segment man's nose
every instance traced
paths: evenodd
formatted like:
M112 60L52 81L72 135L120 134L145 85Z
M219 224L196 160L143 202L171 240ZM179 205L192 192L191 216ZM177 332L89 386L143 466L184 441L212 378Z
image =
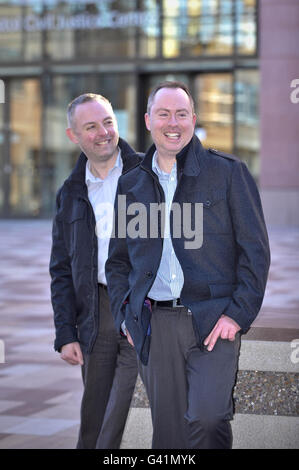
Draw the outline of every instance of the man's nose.
M169 117L168 125L169 124L173 126L176 126L177 125L177 121L176 116L175 114L171 114Z
M98 125L98 130L97 128L98 132L97 131L98 135L105 136L108 134L108 130L106 129L105 125L104 125L100 123Z

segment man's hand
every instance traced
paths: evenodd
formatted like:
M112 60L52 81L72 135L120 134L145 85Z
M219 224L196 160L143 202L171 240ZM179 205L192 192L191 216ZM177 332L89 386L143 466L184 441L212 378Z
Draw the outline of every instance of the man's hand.
M80 345L78 342L73 342L62 346L61 351L61 359L65 360L67 362L72 365L76 365L80 364L82 367L83 363L83 357Z
M218 338L227 339L234 342L236 333L241 329L239 325L231 318L223 314L219 319L211 332L205 340L203 345L206 345L208 351L212 351L215 345Z

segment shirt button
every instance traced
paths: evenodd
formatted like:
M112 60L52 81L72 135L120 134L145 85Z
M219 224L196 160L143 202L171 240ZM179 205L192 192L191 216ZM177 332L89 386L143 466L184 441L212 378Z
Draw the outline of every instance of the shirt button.
M176 277L176 275L174 274L172 274L172 279L175 279Z

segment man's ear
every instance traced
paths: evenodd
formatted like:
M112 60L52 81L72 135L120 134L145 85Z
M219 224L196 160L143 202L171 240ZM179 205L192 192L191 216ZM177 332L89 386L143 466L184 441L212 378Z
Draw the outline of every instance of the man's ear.
M75 133L71 127L70 127L66 129L66 135L68 136L69 140L76 144L78 144L78 140Z
M150 118L148 113L145 113L144 118L145 118L145 122L147 130L151 131L149 130L151 130L150 127Z
M196 124L197 118L196 114L193 114L193 128L194 126L194 129Z

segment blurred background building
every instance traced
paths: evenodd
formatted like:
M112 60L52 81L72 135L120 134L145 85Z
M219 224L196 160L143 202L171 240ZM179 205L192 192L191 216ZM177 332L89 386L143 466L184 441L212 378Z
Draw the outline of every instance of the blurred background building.
M67 104L74 98L85 92L101 93L110 99L118 119L120 135L138 150L145 150L151 141L143 120L149 89L162 79L180 79L188 84L194 96L198 118L196 132L204 145L237 155L247 163L260 188L267 222L273 225L299 225L299 0L81 0L14 0L0 1L0 77L6 95L0 98L0 175L0 216L4 218L35 217L52 217L56 191L70 172L78 156L78 150L65 136Z

